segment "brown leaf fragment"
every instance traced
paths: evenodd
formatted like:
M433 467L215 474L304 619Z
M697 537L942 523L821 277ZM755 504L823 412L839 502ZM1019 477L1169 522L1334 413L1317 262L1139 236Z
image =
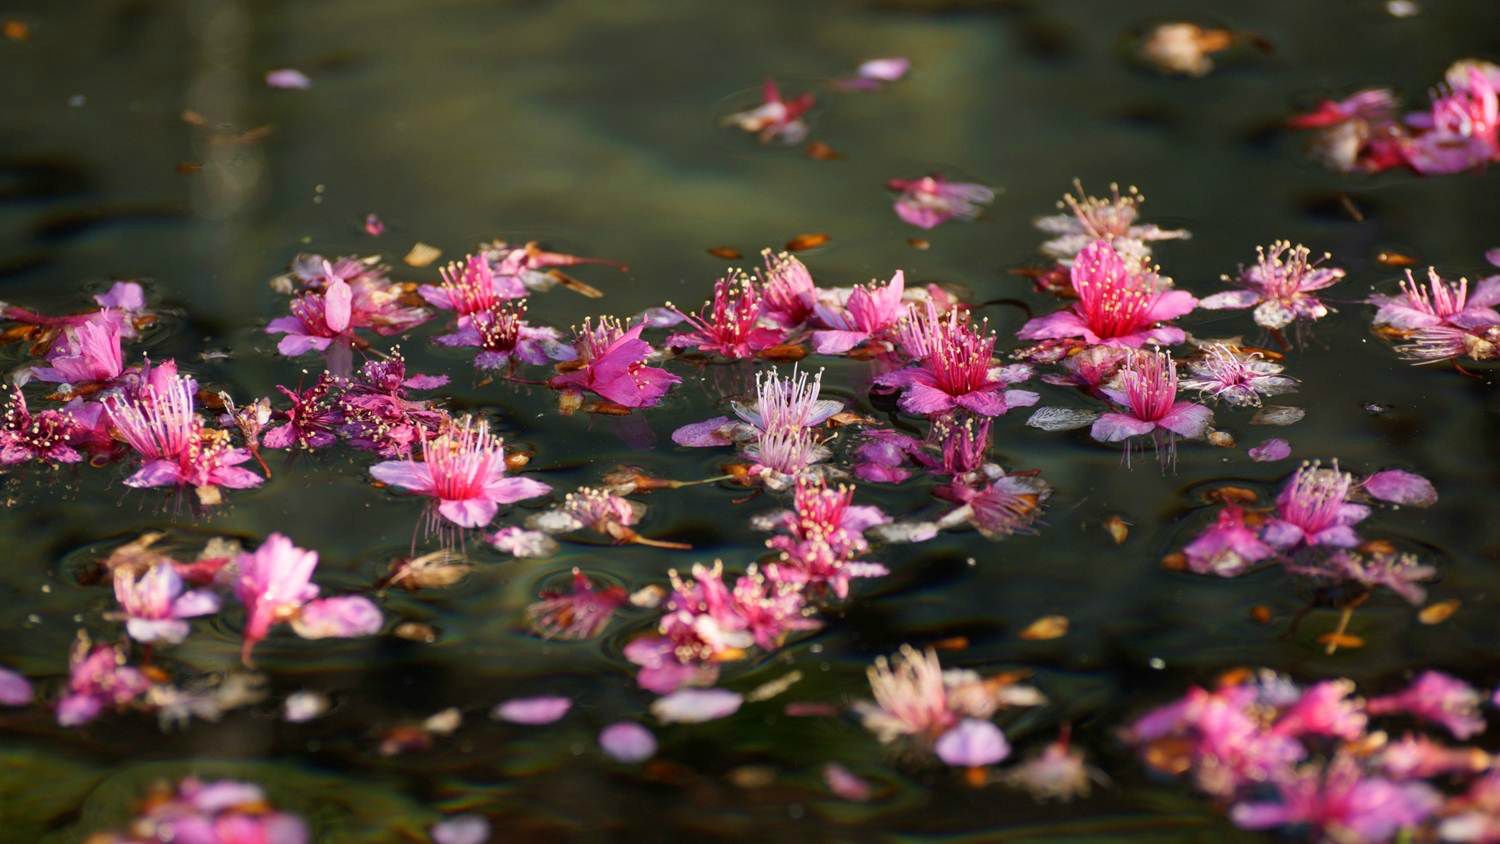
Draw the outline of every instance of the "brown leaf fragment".
M709 255L727 260L737 260L742 258L743 254L738 250L729 246L716 246L706 249Z
M404 256L403 261L411 267L424 267L433 263L443 252L439 249L419 241L412 246L408 253Z
M1018 634L1020 639L1030 641L1058 639L1066 635L1069 628L1069 621L1066 616L1058 615L1040 617L1029 625Z
M823 246L832 238L825 233L803 233L795 236L786 243L784 248L789 252L794 252L810 250Z
M1459 609L1461 602L1456 598L1427 605L1418 612L1418 620L1425 625L1434 625L1444 622L1449 618Z

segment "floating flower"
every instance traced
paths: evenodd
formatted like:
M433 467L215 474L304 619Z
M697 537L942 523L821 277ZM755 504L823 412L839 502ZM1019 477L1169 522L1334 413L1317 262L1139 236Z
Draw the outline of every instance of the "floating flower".
M1146 198L1135 187L1131 187L1122 195L1117 184L1110 184L1111 196L1103 198L1087 195L1079 181L1074 180L1075 195L1066 193L1057 206L1063 213L1038 218L1033 222L1037 228L1053 237L1042 245L1041 252L1065 266L1071 265L1079 254L1096 241L1105 240L1120 255L1143 262L1151 256L1150 243L1158 240L1189 239L1190 233L1183 229L1163 229L1153 224L1136 224L1140 207Z
M1402 149L1407 161L1414 170L1425 175L1454 173L1482 166L1500 158L1500 98L1497 94L1500 72L1490 72L1496 66L1485 63L1458 63L1448 71L1446 81L1435 90L1429 112L1407 116L1407 123L1421 131L1404 143Z
M1318 266L1331 256L1326 252L1319 260L1310 260L1310 249L1301 245L1293 246L1289 241L1277 240L1268 247L1257 247L1259 258L1250 268L1242 268L1237 278L1223 277L1226 282L1240 284L1246 289L1215 294L1199 301L1199 307L1206 309L1241 309L1253 307L1255 324L1276 332L1299 319L1315 321L1327 315L1330 311L1314 293L1340 281L1345 273L1341 268Z
M328 281L321 289L304 292L291 302L291 315L272 320L267 326L266 333L286 335L278 342L278 352L289 357L299 356L310 350L327 351L336 341L350 346L354 341L352 326L353 291L348 282L336 274L331 264L325 261L325 271Z
M489 541L498 550L519 558L540 558L549 556L556 552L558 545L550 536L541 531L527 530L518 526L507 526L489 536Z
M263 477L237 466L252 459L250 451L232 446L228 432L205 428L194 411L193 381L185 376L175 376L160 385L148 384L142 388L141 397L131 402L114 395L103 400L104 410L119 436L143 458L145 464L124 482L138 488L165 486L193 486L199 490L200 499L206 504L217 501L217 487L243 489L263 484Z
M453 347L476 347L480 349L473 364L480 369L497 369L512 365L517 361L535 365L546 364L549 360L570 361L576 358L576 350L561 342L559 333L555 328L530 326L525 320L526 306L524 301L499 303L488 310L472 313L466 322L453 333L436 337L437 344Z
M765 267L761 287L763 294L763 314L766 319L784 329L791 330L802 326L814 313L817 290L811 275L806 266L790 252L773 253L769 248L761 252Z
M1467 278L1455 283L1443 280L1434 268L1428 268L1428 283L1425 288L1415 280L1410 270L1406 270L1406 277L1400 284L1401 296L1373 295L1367 301L1378 306L1373 322L1378 328L1383 326L1405 332L1446 326L1463 330L1482 330L1500 323L1500 313L1495 306L1500 303L1500 274L1481 280L1470 296Z
M234 585L235 595L245 607L247 616L241 659L249 665L251 652L256 644L266 637L274 624L290 620L310 601L317 597L319 590L310 580L318 561L318 552L298 548L284 534L272 533L254 553L242 553L237 560L237 578Z
M547 590L540 593L538 601L529 605L526 610L527 619L536 631L547 637L568 640L590 639L599 636L609 624L615 611L626 603L627 596L622 586L611 586L601 590L576 566L572 572L571 588L567 590Z
M1339 549L1331 554L1305 563L1288 564L1287 569L1295 573L1327 581L1359 584L1367 588L1386 587L1412 605L1417 605L1425 601L1426 591L1419 584L1434 577L1438 571L1433 567L1421 564L1415 555L1380 552L1363 555L1344 549Z
M739 710L744 698L738 693L721 689L696 689L690 688L677 690L653 702L650 708L653 714L663 723L700 723L725 718Z
M1369 516L1369 507L1347 501L1354 484L1353 475L1340 471L1336 460L1330 468L1323 468L1317 460L1303 463L1278 496L1276 512L1265 526L1261 536L1268 544L1281 551L1290 551L1302 546L1353 547L1359 540L1352 526Z
M896 213L904 222L923 229L931 229L951 219L973 220L982 213L983 207L994 201L995 191L982 184L947 181L939 173L911 180L891 179L887 182L888 189L899 193L893 206Z
M790 100L784 100L774 80L766 79L763 85L761 105L754 109L729 115L722 119L721 123L757 135L761 143L768 143L774 140L787 145L796 145L804 139L808 132L808 126L802 118L814 106L815 98L810 91Z
M1039 801L1054 799L1063 802L1088 795L1094 782L1107 782L1101 772L1087 765L1083 752L1075 747L1070 747L1068 732L1065 726L1061 735L1027 760L1009 769L1005 776L1005 783L1024 789Z
M783 331L761 325L763 310L762 295L757 285L748 277L741 274L726 276L715 281L713 296L696 315L677 310L669 301L665 307L675 310L692 328L690 332L675 334L668 338L667 345L671 349L695 348L700 351L717 354L732 360L748 358L782 341Z
M913 306L903 321L901 331L903 349L920 352L916 365L877 377L877 385L903 389L899 404L906 412L933 417L960 408L988 417L1002 415L1010 408L1034 405L1040 396L1030 391L1008 389L1009 385L1029 378L1032 370L1026 365L992 366L996 336L983 324L976 330L959 310L951 310L944 316L938 316L930 302L923 310Z
M1170 446L1175 446L1175 436L1195 439L1203 437L1212 419L1212 411L1200 404L1178 399L1178 378L1175 365L1169 353L1155 352L1141 352L1134 355L1120 372L1120 388L1103 391L1113 400L1122 405L1122 412L1107 412L1094 421L1090 435L1100 442L1119 442L1150 433L1159 442L1164 434Z
M818 426L845 408L839 400L820 398L823 369L810 377L795 365L790 376L782 376L778 370L765 370L756 374L756 402L749 406L734 402L732 406L736 415L759 432L790 428L810 428Z
M1018 332L1017 337L1028 340L1079 338L1089 345L1107 345L1134 348L1147 344L1173 345L1185 339L1184 331L1175 327L1161 324L1192 311L1198 303L1192 294L1167 287L1141 264L1126 259L1105 240L1097 240L1079 252L1071 267L1071 280L1079 300L1066 309L1028 321Z
M124 372L123 355L121 347L122 328L119 322L106 318L100 317L65 328L62 342L52 348L47 367L33 368L32 375L38 380L72 385L112 382Z
M434 438L422 438L422 462L409 459L383 462L371 467L370 474L378 480L435 499L438 513L460 527L481 527L491 522L500 505L547 494L551 486L528 478L507 477L503 441L491 437L487 420L476 425L466 417L454 430Z
M1043 503L1050 497L1052 487L1039 477L1024 475L1004 475L982 486L969 497L965 505L967 509L966 519L984 538L996 540L1029 530L1041 516Z
M874 701L859 701L853 706L865 727L875 733L881 742L889 743L903 737L911 737L930 742L947 733L965 719L986 719L1009 700L1027 700L1025 695L1009 697L1014 690L1007 690L1000 684L987 683L969 671L944 672L934 651L920 652L906 644L891 662L880 656L868 673Z
M1255 564L1274 555L1276 551L1260 539L1258 531L1247 524L1247 514L1239 506L1229 505L1220 510L1214 523L1207 527L1191 542L1182 549L1190 570L1199 574L1212 574L1224 577L1238 576Z
M125 664L125 655L118 646L102 645L91 648L87 639L81 635L72 652L70 660L70 674L66 694L58 701L56 712L58 724L65 727L79 726L95 719L107 707L122 707L146 692L151 682L138 670Z
M1460 740L1466 740L1486 730L1486 723L1480 712L1481 697L1478 691L1463 681L1438 671L1429 670L1421 673L1409 687L1401 692L1369 699L1366 704L1367 712L1375 716L1402 713L1440 725Z
M73 445L73 441L84 436L83 426L73 414L66 410L44 410L33 414L29 409L21 389L13 386L0 421L0 466L9 466L34 460L45 463L76 463L82 460L82 455Z
M1312 151L1318 159L1332 168L1346 172L1361 170L1376 172L1400 165L1403 161L1400 129L1395 119L1397 104L1394 94L1388 89L1365 89L1342 100L1323 100L1316 111L1291 117L1288 122L1290 128L1315 131Z
M216 613L221 601L216 593L206 590L185 591L182 579L171 563L158 563L138 577L125 568L116 569L114 575L114 591L131 638L144 643L163 642L170 644L180 643L189 632L189 623L183 619Z
M839 309L819 302L814 308L820 328L813 331L812 340L814 350L820 354L842 354L865 342L880 338L894 328L906 311L903 298L905 280L903 271L897 270L888 283L882 286L872 282L867 286L854 287Z
M1181 380L1184 389L1197 390L1200 395L1238 407L1260 407L1262 396L1276 396L1297 391L1297 379L1282 375L1283 366L1265 359L1259 352L1247 352L1227 343L1205 343L1202 348L1202 355L1187 361L1188 377Z
M340 381L337 402L340 418L339 432L351 446L387 457L406 456L423 439L443 434L451 427L452 421L447 412L435 406L434 401L409 398L409 391L434 389L448 383L447 376L418 374L409 376L400 349L394 349L384 359L367 361L353 378Z
M1354 742L1364 734L1368 719L1363 710L1363 702L1351 697L1355 689L1354 683L1346 679L1336 679L1317 683L1303 690L1298 698L1284 709L1271 728L1275 734L1296 737L1311 735L1332 737Z
M637 324L626 331L616 319L601 316L595 326L586 318L582 328L576 331L576 366L553 377L548 384L555 389L587 389L614 403L630 408L654 406L680 378L663 369L646 366L645 361L654 351L649 344L639 338L645 324Z
M1229 814L1236 825L1248 829L1264 829L1280 827L1312 827L1328 841L1380 842L1389 840L1402 830L1414 828L1437 810L1442 801L1438 791L1423 783L1399 782L1364 774L1351 756L1341 754L1325 767L1306 766L1293 774L1270 783L1280 800L1263 802L1242 802L1235 805Z
M461 262L453 262L439 270L441 285L422 285L417 289L423 299L435 307L455 312L461 327L476 314L492 311L507 300L525 297L528 293L526 287L512 276L496 275L489 261L482 255L470 254Z
M277 389L290 401L290 407L276 412L276 417L284 421L266 431L261 444L267 447L280 449L299 448L310 452L332 445L337 441L336 431L343 421L343 414L332 401L339 387L333 377L325 373L306 391L294 391L278 384Z

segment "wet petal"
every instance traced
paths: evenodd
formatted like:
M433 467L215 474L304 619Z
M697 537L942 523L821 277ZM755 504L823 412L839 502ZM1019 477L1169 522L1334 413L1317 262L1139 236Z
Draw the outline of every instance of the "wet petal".
M1249 449L1248 454L1253 461L1260 462L1272 462L1281 460L1289 457L1292 449L1286 440L1278 438L1272 438L1263 442L1258 446Z
M602 750L616 761L632 764L644 761L656 754L657 742L653 734L642 725L632 722L618 722L603 729L598 736L598 742Z
M728 690L690 688L678 690L651 703L651 712L663 723L698 723L720 719L733 714L740 708L743 699L740 694Z
M953 767L978 767L994 764L1009 756L1010 748L1001 730L991 722L974 719L965 719L938 738L933 748L942 761Z
M433 825L429 831L434 844L485 844L490 841L491 828L489 823L483 816L468 814L448 818Z
M558 696L538 696L527 698L519 698L506 701L495 707L491 713L492 718L518 724L539 725L552 723L562 718L573 706L570 698Z
M24 706L30 704L33 698L33 690L28 680L19 673L0 667L0 705L13 706Z
M1401 505L1420 507L1428 507L1437 502L1438 495L1432 483L1427 479L1419 475L1401 470L1393 469L1375 473L1364 481L1363 490L1370 496L1379 500Z
M342 596L311 601L304 605L292 622L293 629L300 636L307 639L360 637L378 633L383 623L381 611L372 601L360 596Z

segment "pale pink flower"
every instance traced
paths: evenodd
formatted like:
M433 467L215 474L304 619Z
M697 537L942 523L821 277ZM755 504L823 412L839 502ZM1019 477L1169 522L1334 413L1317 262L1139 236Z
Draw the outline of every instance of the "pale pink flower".
M1162 324L1192 311L1199 303L1190 293L1170 288L1136 259L1127 259L1106 241L1096 240L1078 253L1070 271L1077 302L1059 312L1029 320L1016 335L1026 340L1079 338L1089 345L1107 345L1136 348L1146 344L1173 345L1186 339L1182 329Z
M1033 222L1038 229L1053 237L1041 246L1042 252L1065 266L1071 265L1080 252L1097 240L1107 241L1120 255L1142 261L1150 258L1152 241L1190 238L1190 233L1183 229L1163 229L1153 224L1137 224L1140 205L1146 200L1134 186L1122 195L1117 184L1110 184L1110 196L1101 198L1087 195L1079 181L1074 180L1076 195L1066 194L1056 207L1064 213L1038 218Z
M784 100L775 82L769 78L764 81L762 92L762 104L754 109L729 115L721 120L722 125L735 127L748 133L756 134L761 143L776 141L788 145L797 145L807 136L808 126L802 117L814 106L815 98L811 92L806 92L790 100Z
M924 229L931 229L951 219L973 220L981 214L985 206L994 201L995 192L983 184L948 181L937 173L915 179L890 179L887 183L888 189L900 193L892 205L898 217L908 224Z
M1263 328L1275 331L1286 327L1296 320L1316 321L1329 314L1330 310L1315 294L1341 280L1345 274L1343 269L1319 265L1331 256L1326 252L1319 260L1310 260L1310 250L1300 244L1294 247L1289 240L1277 240L1267 247L1257 247L1258 259L1254 265L1241 269L1237 278L1223 277L1224 282L1240 284L1245 289L1214 294L1199 301L1199 307L1206 309L1235 309L1254 308L1254 322Z
M1025 790L1038 801L1055 800L1066 802L1076 797L1087 796L1095 782L1107 782L1103 774L1086 763L1083 751L1075 747L1070 747L1069 732L1065 726L1061 735L1027 760L1009 769L1005 775L1005 783Z
M744 454L752 463L749 473L764 480L775 488L781 488L793 482L816 464L833 455L812 429L801 427L776 427L759 432L755 441L744 448Z
M961 721L936 739L933 746L934 751L945 764L957 767L980 767L994 764L1006 758L1010 752L1010 746L1001 730L991 722L969 718Z
M1225 402L1233 406L1261 406L1263 396L1274 396L1296 391L1297 380L1281 374L1285 368L1280 364L1267 360L1258 352L1246 352L1224 343L1208 343L1203 346L1199 357L1187 361L1188 376L1181 381L1182 388L1198 391L1203 397Z
M1456 283L1443 280L1434 268L1428 268L1428 285L1423 287L1408 270L1400 286L1401 294L1391 296L1376 294L1369 297L1368 302L1379 306L1373 320L1375 325L1406 331L1445 326L1467 330L1481 329L1500 324L1500 315L1495 306L1500 303L1500 275L1480 280L1470 296L1468 280L1462 277Z
M238 465L253 459L249 451L231 446L227 432L205 428L194 410L193 394L194 382L186 376L176 376L158 382L146 383L135 401L111 395L103 401L104 410L118 435L144 459L144 465L124 482L136 488L174 485L196 487L202 490L218 487L241 489L259 485L265 479Z
M114 573L114 591L131 638L144 643L163 642L170 644L180 643L189 633L189 623L183 619L216 613L221 605L217 593L206 590L184 591L184 583L172 564L158 562L138 577L126 568L117 568Z
M859 345L873 339L880 339L894 328L907 309L903 303L904 273L898 269L884 286L872 282L866 286L854 287L839 309L820 302L814 306L820 328L813 331L812 342L815 351L821 354L842 354Z
M237 578L233 586L236 596L246 608L247 617L241 657L248 666L254 645L266 637L274 624L289 621L309 602L318 596L319 588L310 581L318 560L317 552L298 548L283 534L272 532L254 553L241 553L237 561Z
M1295 739L1275 734L1264 728L1257 705L1262 691L1254 686L1241 684L1213 691L1194 686L1179 700L1150 711L1132 724L1125 733L1128 741L1140 745L1143 753L1160 740L1187 739L1186 760L1198 786L1214 796L1228 797L1244 786L1278 780L1290 774L1293 765L1307 753Z
M565 591L560 589L540 592L538 601L527 606L526 615L533 628L545 637L569 640L591 639L600 635L609 624L615 611L626 603L627 596L623 587L616 585L600 589L576 566L572 572L571 588Z
M482 527L491 521L501 505L546 494L551 486L528 478L507 477L503 441L490 435L487 420L475 425L467 417L456 429L435 438L424 437L422 441L422 462L409 459L382 462L371 467L370 472L376 479L437 500L437 513L460 527Z
M867 672L874 700L856 702L853 707L866 728L875 733L880 742L887 743L903 737L913 737L933 742L966 718L987 718L995 709L993 702L977 703L967 695L955 695L958 686L972 681L961 673L945 674L934 651L921 652L904 644L892 661L880 656Z
M1429 670L1421 673L1409 687L1401 692L1369 699L1365 707L1371 715L1405 714L1442 726L1458 739L1465 740L1486 730L1486 722L1480 713L1481 697L1478 691L1463 681L1438 671Z

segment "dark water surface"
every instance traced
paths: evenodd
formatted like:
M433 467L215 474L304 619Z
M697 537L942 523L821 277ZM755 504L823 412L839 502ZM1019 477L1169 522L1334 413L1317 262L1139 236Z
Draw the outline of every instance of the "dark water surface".
M765 2L116 2L21 2L2 11L30 22L30 40L0 43L0 299L46 310L77 308L111 277L139 277L172 315L139 346L241 396L262 395L317 363L280 359L260 328L286 305L266 284L297 252L386 253L399 279L436 280L398 260L419 239L454 257L495 236L624 260L630 272L580 271L608 296L594 303L562 290L532 299L532 321L565 326L589 314L700 300L725 263L704 250L726 243L749 255L801 232L828 232L831 244L804 257L820 284L853 284L905 267L910 279L960 284L976 302L1015 296L1040 314L1053 304L1006 270L1038 261L1032 216L1047 212L1076 176L1099 192L1112 180L1142 186L1151 221L1193 230L1193 240L1161 244L1155 257L1182 288L1206 295L1260 244L1282 236L1334 254L1350 275L1331 295L1338 310L1288 362L1308 417L1294 428L1249 428L1248 414L1220 413L1242 448L1183 447L1175 476L1074 435L1026 429L1024 412L997 419L994 456L1008 467L1040 469L1056 490L1042 531L995 544L966 533L878 552L893 574L863 583L823 629L764 659L730 666L723 684L743 692L796 667L806 676L788 695L714 724L660 729L662 764L645 771L608 762L593 744L601 725L644 716L649 701L619 649L655 617L632 609L596 642L545 642L524 630L522 608L575 566L635 590L699 559L743 568L761 549L747 519L773 503L726 485L652 494L643 533L693 543L692 553L567 542L554 558L516 561L479 547L477 572L451 589L384 596L386 617L434 625L439 641L270 639L257 653L274 695L266 704L164 735L149 715L108 716L83 729L59 729L45 707L0 712L0 840L69 841L122 824L146 784L191 773L252 779L313 825L318 842L419 840L441 812L486 812L503 840L1227 840L1238 834L1183 785L1149 780L1113 733L1125 719L1232 665L1267 665L1305 680L1344 674L1371 688L1393 688L1415 667L1441 667L1477 684L1496 682L1497 432L1493 383L1441 369L1411 369L1369 332L1364 294L1395 279L1374 255L1392 249L1472 278L1500 236L1500 175L1350 177L1318 169L1276 125L1287 112L1368 84L1389 84L1414 103L1454 58L1500 56L1500 17L1493 2L1428 2L1414 19L1393 19L1378 1L1222 3L1211 21L1262 34L1275 51L1241 54L1204 80L1165 79L1125 60L1127 33L1155 20L1206 15L1205 3ZM274 530L322 553L318 579L330 593L367 587L411 544L419 503L369 488L366 455L337 448L323 456L273 459L274 479L207 517L119 485L120 468L4 478L0 528L0 662L51 689L66 679L68 649L79 627L110 636L108 589L77 584L75 569L143 530L168 530L185 544L227 534L255 543ZM1298 456L1337 457L1354 472L1399 465L1431 476L1443 497L1433 510L1376 513L1368 532L1416 544L1441 571L1431 595L1465 602L1450 622L1428 627L1389 595L1360 609L1352 629L1367 646L1327 656L1315 640L1336 614L1322 609L1288 632L1309 593L1276 569L1228 581L1164 571L1159 561L1202 524L1196 487L1218 480L1271 492L1293 464L1251 464L1242 450L1268 436L1286 436ZM864 668L900 645L962 635L971 646L944 661L986 672L1025 667L1053 703L1000 719L1022 756L1067 724L1113 784L1062 809L1001 788L973 789L935 762L896 758L852 720L785 718L785 699L840 703L867 695ZM451 373L450 406L498 416L508 440L534 448L533 475L564 492L625 461L676 479L716 475L726 453L673 447L668 434L752 385L752 366L674 367L687 380L661 407L627 418L559 414L550 390L475 382L466 354L429 347L434 325L402 342L414 370ZM881 54L912 57L912 78L879 94L822 97L811 132L846 156L823 163L716 128L716 118L748 103L766 74L799 92ZM914 250L881 185L937 168L1005 189L981 222L935 229L928 252ZM467 724L429 750L386 758L375 752L381 730L455 705ZM220 672L236 665L240 632L222 618L201 625L171 656L186 669ZM546 729L499 725L484 715L500 699L544 692L575 697L574 713ZM832 799L818 773L832 759L877 783L881 798L861 806ZM282 723L274 703L299 687L327 690L337 705L325 720ZM894 513L937 512L919 478L859 493ZM830 358L824 384L866 414L868 364ZM217 143L179 117L186 108L237 131L272 126L259 143ZM1072 620L1063 639L1023 642L1016 632L1048 613ZM1199 334L1244 334L1248 317L1194 315L1183 324ZM310 91L268 90L261 75L286 65L310 74ZM1027 314L1002 305L984 310L1006 343ZM1118 547L1102 526L1114 514L1134 525ZM774 772L770 785L743 787L746 765ZM378 240L359 230L369 210L389 224ZM1364 211L1359 223L1340 207L1343 191ZM1250 620L1257 603L1274 609L1270 626ZM11 369L25 352L11 345L0 352Z

